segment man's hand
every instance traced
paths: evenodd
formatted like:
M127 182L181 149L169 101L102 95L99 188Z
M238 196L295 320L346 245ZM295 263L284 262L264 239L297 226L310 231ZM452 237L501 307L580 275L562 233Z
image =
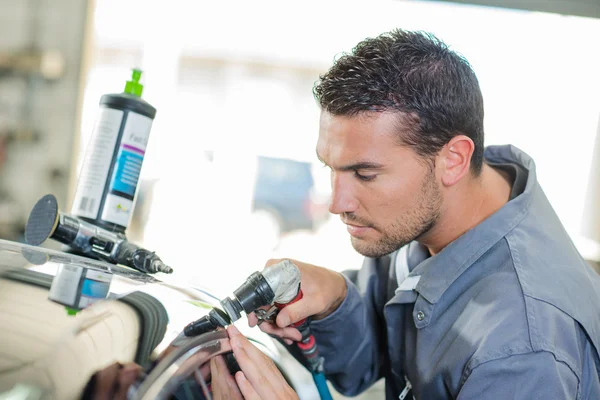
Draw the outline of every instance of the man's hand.
M213 357L210 362L212 396L214 400L244 400L234 378L230 373L224 359L220 354L219 356Z
M127 399L127 395L129 388L136 380L142 371L142 367L132 362L124 364L116 362L101 370L97 371L91 379L83 394L81 399L106 400L123 400Z
M227 329L230 338L230 342L236 359L242 371L236 372L235 379L243 395L245 400L297 400L298 397L294 390L290 387L283 376L270 358L249 342L247 338L240 333L234 325L230 325Z
M299 331L289 325L311 316L316 320L324 318L334 312L345 299L347 291L346 281L341 274L328 269L293 260L289 260L299 268L301 275L301 288L304 294L302 299L286 307L277 316L276 325L267 323L260 324L260 329L269 334L283 338L288 345L293 341L301 341L301 335ZM253 313L247 317L251 328L257 324L257 317ZM283 260L269 260L266 264L266 268Z

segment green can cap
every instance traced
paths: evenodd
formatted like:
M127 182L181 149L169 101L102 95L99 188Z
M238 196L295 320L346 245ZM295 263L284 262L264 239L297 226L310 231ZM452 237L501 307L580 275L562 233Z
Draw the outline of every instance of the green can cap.
M143 90L144 86L140 83L139 83L142 73L141 69L132 69L132 76L131 80L126 82L124 92L131 94L138 97L141 97Z
M65 307L66 310L68 315L71 316L76 315L79 310L74 308L69 307Z

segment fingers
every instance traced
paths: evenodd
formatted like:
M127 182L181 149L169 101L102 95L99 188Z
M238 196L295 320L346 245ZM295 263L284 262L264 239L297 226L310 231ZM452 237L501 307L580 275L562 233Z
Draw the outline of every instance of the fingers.
M242 371L238 371L235 376L235 379L245 400L261 400L259 395L247 379Z
M268 378L266 372L268 372L264 367L264 361L260 356L256 357L254 353L248 354L248 350L253 347L245 337L238 331L232 324L228 329L228 333L230 337L230 341L234 354L242 372L244 372L244 378L251 380L251 385L259 396L262 395L265 390L269 393L273 393L272 383ZM246 396L242 388L242 393ZM236 375L237 382L237 374Z
M212 393L215 400L220 400L224 397L226 392L223 387L224 383L224 378L219 371L219 366L217 365L217 361L221 356L215 356L210 361L210 381ZM206 372L204 373L201 372L202 379L204 379L204 384L209 381L204 377ZM198 377L195 378L198 380Z
M218 378L219 374L218 373L218 368L216 364L216 360L218 356L217 357L213 357L210 361L209 367L210 369L210 382L212 389L213 393L213 397L217 397L219 391L220 391L219 387ZM206 384L209 381L202 376L202 380L203 378ZM196 375L196 380L199 380L197 376ZM202 372L201 375L203 375Z
M248 316L249 327L253 327L257 325L258 325L258 318L255 312L252 312L246 316ZM267 311L273 306L268 305L267 306L263 306L258 308L257 310L262 310Z
M282 338L289 346L295 341L300 341L302 337L299 331L295 328L286 326L281 328L274 324L265 321L262 324L258 325L258 318L254 313L248 314L248 322L250 327L258 326L264 332L270 335ZM260 307L266 310L270 308L268 305L264 307Z
M118 389L115 395L115 399L126 399L129 388L136 380L142 371L142 367L134 363L127 363L120 368L118 372L117 378L118 382Z
M310 301L304 298L300 300L283 308L279 313L276 320L277 325L282 328L286 327L293 323L300 321L314 314L314 312L312 309Z
M247 380L262 399L278 399L289 398L290 391L293 392L271 359L253 345L232 325L228 329L231 344L237 361L244 375ZM236 373L236 380L238 379Z
M210 361L210 372L211 380L213 384L217 382L216 381L218 376L218 367L216 362L219 357L217 356L218 357L213 357Z
M215 400L228 399L243 399L242 395L234 378L230 374L223 356L216 356L211 359L210 363L211 377L212 375L211 384Z
M253 312L247 315L248 319L249 326L252 327L258 325L258 319L256 315Z
M216 364L220 357L218 356L217 356L210 359L210 377L211 385L216 386L218 386L219 380L223 380L223 376L219 373L219 365ZM205 374L202 374L202 378L206 381L206 379L204 379Z
M206 382L210 379L211 379L211 368L210 364L205 364L200 367L196 372L195 377L197 380L202 379Z
M214 359L211 359L211 372L213 372L212 365L213 363L215 366L215 371L218 372L223 372L228 371L226 365L224 358L220 355L218 356L212 358Z
M122 380L125 384L130 385L136 380L143 370L141 366L137 364L131 362L124 365L121 371L121 375L120 376Z
M260 329L264 332L270 335L279 337L283 339L289 344L288 341L300 341L302 338L302 336L298 329L291 327L280 328L273 324L266 322L260 325Z

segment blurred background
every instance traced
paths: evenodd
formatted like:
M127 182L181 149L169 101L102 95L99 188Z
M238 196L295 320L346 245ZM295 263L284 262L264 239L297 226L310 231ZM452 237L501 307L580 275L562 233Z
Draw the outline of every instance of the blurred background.
M2 0L0 47L0 238L23 242L23 228L31 208L44 193L56 194L62 211L69 212L81 164L97 115L101 95L121 92L133 66L143 69L144 99L158 109L142 171L135 213L128 235L131 240L157 252L163 260L175 268L174 279L210 288L219 294L229 294L249 273L261 269L268 258L287 256L338 270L360 267L362 257L353 251L346 230L337 217L328 215L329 175L315 157L319 110L312 96L313 84L335 58L362 39L397 27L431 31L468 59L478 75L485 99L486 145L512 143L535 158L540 181L561 220L586 259L599 260L600 218L598 212L600 147L597 143L600 115L600 15L593 1L521 2L502 2L513 7L525 8L534 3L541 12L447 2L386 0L281 2L277 1L234 1L214 2L191 0L152 1L130 0Z

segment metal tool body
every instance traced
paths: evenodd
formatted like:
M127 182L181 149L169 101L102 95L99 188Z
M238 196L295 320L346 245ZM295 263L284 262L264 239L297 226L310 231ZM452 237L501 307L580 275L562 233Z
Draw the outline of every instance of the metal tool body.
M286 304L297 296L300 290L300 273L297 267L287 259L275 265L267 268L260 272L255 272L249 276L243 284L235 290L233 296L224 299L219 303L224 311L214 309L207 315L187 325L184 329L185 336L195 336L215 329L219 326L226 326L240 319L243 312L249 314L254 312L261 323L266 317L271 319L275 316L279 309L274 303ZM260 307L272 306L268 312Z
M129 242L124 234L112 232L76 217L59 212L56 198L52 195L48 194L38 201L32 210L26 226L25 235L27 243L36 246L51 238L67 245L77 252L89 257L131 267L146 273L154 273L158 272L171 273L173 270L162 262L162 261L155 253Z

